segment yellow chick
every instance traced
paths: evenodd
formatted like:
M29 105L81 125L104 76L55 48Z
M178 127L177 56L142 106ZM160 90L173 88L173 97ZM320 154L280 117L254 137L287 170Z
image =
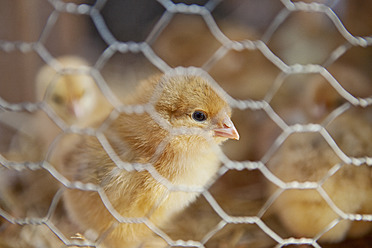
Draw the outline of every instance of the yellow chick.
M372 223L361 221L342 220L329 230L331 223L340 217L320 193L324 190L336 207L346 214L372 214L372 174L371 167L363 163L359 166L344 163L322 136L318 133L296 133L289 136L268 163L269 169L279 178L285 182L297 181L302 182L308 181L319 183L320 189L287 189L277 198L271 208L277 215L290 234L299 237L318 238L323 242L337 242L343 240L346 236L355 237L362 236L371 229ZM368 115L349 109L329 124L326 128L338 146L347 156L361 158L372 155L372 127ZM275 185L269 184L269 191L271 196L277 189Z
M229 138L238 139L239 135L230 118L231 110L224 97L217 93L205 79L198 76L188 75L163 75L162 77L156 76L144 81L126 103L132 105L152 103L156 112L133 114L122 113L112 124L105 134L115 152L123 162L146 164L151 163L153 167L163 179L156 178L148 170L130 171L118 167L110 158L97 139L93 137L84 137L71 154L67 156L61 169L62 173L70 180L75 182L92 183L101 187L113 207L121 216L130 218L137 217L146 217L155 225L159 227L163 225L176 213L183 209L196 199L199 193L195 192L171 191L164 185L164 181L168 181L173 185L202 187L212 180L219 167L217 145ZM144 240L152 235L152 231L143 223L118 223L103 203L98 193L94 192L71 189L64 194L64 203L70 218L84 231L91 230L99 236L106 235L103 242L108 247L138 247Z
M67 125L75 125L81 127L93 127L97 125L107 117L113 108L104 97L90 75L86 74L88 69L88 64L84 59L74 56L65 56L57 59L61 67L58 71L47 65L43 66L39 71L36 77L36 82L35 93L37 101L45 101L62 121ZM14 138L11 145L11 153L16 153L17 160L32 161L39 161L43 159L52 142L62 131L44 111L38 111L30 115L21 113L20 116L12 113L8 118L11 126L18 125L18 133ZM23 119L24 121L18 121Z
M39 71L36 77L35 93L37 101L45 101L62 120L68 125L76 125L80 127L94 126L96 122L101 121L110 113L112 107L106 101L93 80L89 75L76 70L88 70L88 63L81 58L74 56L65 56L57 59L62 69L57 71L48 65L43 66ZM51 148L52 143L62 131L44 111L38 110L34 114L5 112L0 117L2 122L15 129L15 134L12 138L6 152L2 153L5 158L14 162L39 162L47 159L51 164L56 166L64 153L68 151L72 141L65 139L59 140L58 146L53 148L52 156L47 158L46 155ZM5 193L1 195L9 194L18 200L15 204L22 214L33 211L45 213L49 206L55 193L59 186L56 180L47 172L43 170L30 171L26 170L21 173L15 173L11 170L4 170L0 175L0 189Z
M89 65L84 59L76 56L64 56L57 59L61 66L58 72L48 65L43 66L38 73L36 80L36 97L38 101L45 100L62 120L69 125L73 124L83 127L87 127L100 120L104 119L109 113L112 108L102 94L93 79L88 73Z

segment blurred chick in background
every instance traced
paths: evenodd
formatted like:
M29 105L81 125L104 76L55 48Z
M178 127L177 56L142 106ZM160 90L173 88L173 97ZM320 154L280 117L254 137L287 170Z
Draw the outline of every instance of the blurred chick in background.
M39 71L36 77L36 88L35 93L37 101L45 101L55 113L67 125L75 125L82 128L87 127L93 127L97 125L105 119L111 111L112 107L104 97L90 75L80 71L89 69L88 63L84 59L74 56L65 56L57 59L61 67L58 72L48 65L43 66ZM38 111L31 115L21 113L20 116L16 115L15 118L26 119L23 121L18 121L9 125L15 125L18 130L18 134L14 137L10 149L11 153L15 153L22 158L23 161L39 161L43 159L47 150L52 142L62 131L44 111ZM9 122L12 122L12 115L10 115Z
M344 95L337 91L326 78L317 73L309 74L295 74L286 76L282 84L271 100L270 105L273 109L288 125L314 123L322 123L329 114L343 104L347 102ZM336 62L327 68L329 72L337 81L340 85L340 89L344 89L346 94L356 98L364 98L372 95L372 85L366 74L359 69L343 63ZM257 141L252 148L254 154L256 154L256 159L261 159L282 131L269 117L259 122L256 128Z
M61 71L57 72L48 65L43 66L37 74L35 92L37 101L45 101L58 116L68 125L76 125L80 127L95 126L97 121L101 121L110 113L111 107L100 92L93 79L87 74L75 72L76 70L89 68L87 62L81 58L74 56L66 56L57 59L61 66ZM67 139L59 140L58 146L53 149L53 156L45 158L51 144L62 131L44 111L39 110L31 114L27 113L19 113L3 112L0 117L2 122L15 129L16 132L9 145L8 151L2 154L8 160L14 162L40 162L45 159L55 166L71 145ZM23 218L26 214L41 216L45 215L58 188L58 182L46 170L24 170L20 172L13 170L3 170L0 175L1 196L11 200L6 200L10 213ZM73 70L66 72L67 68Z
M308 133L297 133L289 136L268 163L269 169L278 177L285 182L296 181L303 182L307 181L318 182L338 208L346 214L372 214L372 172L370 167L365 164L359 166L344 164L320 134ZM318 192L314 189L299 190L295 189L287 189L276 200L272 208L292 236L312 238L326 230L327 226L339 217ZM340 149L348 156L361 158L372 155L372 128L370 116L370 109L359 110L349 109L330 123L326 128ZM320 237L320 241L329 242L337 242L343 240L346 236L359 237L369 232L372 222L341 220L337 225ZM338 164L342 164L340 169L323 182L329 170ZM270 183L269 188L270 195L274 193L277 187Z
M215 175L219 167L219 163L217 145L229 138L238 140L239 136L230 118L231 110L224 98L215 91L206 80L198 76L188 75L165 75L161 77L155 76L143 82L134 94L127 100L126 104L147 104L155 99L154 108L157 112L157 116L148 113L132 114L121 113L106 132L106 136L114 150L123 162L146 164L150 162L160 175L174 185L194 186L202 187L209 183ZM199 193L193 192L171 191L162 184L163 179L154 178L147 170L129 171L119 168L110 158L97 139L92 137L84 137L73 152L66 157L61 171L72 181L79 181L85 183L92 183L101 187L104 191L115 210L124 217L132 218L139 217L148 217L151 222L160 228L176 213L183 209L196 199ZM98 235L107 235L103 242L108 247L138 247L145 240L151 236L152 232L144 223L118 223L105 206L97 193L72 189L67 191L64 197L65 206L70 217L83 231L92 230ZM171 132L181 129L187 132L176 134ZM168 126L169 130L165 129L163 125Z
M36 97L38 101L45 100L60 118L68 125L76 125L82 127L88 127L98 121L102 121L108 114L110 110L110 106L100 91L92 77L88 74L89 64L82 58L75 56L64 56L56 59L62 67L58 72L53 68L48 65L43 66L38 73L36 80Z
M318 74L306 74L286 79L275 99L271 103L275 111L290 125L298 123L324 123L331 113L347 101L326 79ZM283 181L311 181L318 182L323 179L331 168L342 161L320 134L299 133L289 136L270 160L268 164L270 170ZM290 234L300 237L314 237L322 232L338 216L315 189L311 190L291 190L284 191L276 201L272 208ZM337 207L346 213L372 214L372 203L368 196L372 194L372 173L370 168L366 165L357 166L344 164L334 175L327 179L322 186ZM337 144L346 155L354 157L372 156L372 146L370 141L372 137L371 118L371 109L357 110L352 107L325 127ZM336 62L327 69L345 91L358 99L372 95L372 86L366 76L356 68ZM323 242L338 242L348 236L353 237L361 236L370 230L370 222L354 222L343 220L319 238ZM258 147L262 155L274 141L277 135L273 135L260 142ZM282 100L291 95L296 97L297 106ZM270 196L278 188L269 183L269 190ZM270 124L262 129L263 133L270 133ZM295 94L296 87L290 85L299 85ZM261 142L267 142L265 146Z

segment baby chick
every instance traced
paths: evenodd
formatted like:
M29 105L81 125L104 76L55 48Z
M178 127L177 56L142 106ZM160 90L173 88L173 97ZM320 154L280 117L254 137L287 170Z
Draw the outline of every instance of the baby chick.
M298 133L290 135L269 162L269 169L278 177L285 182L297 181L302 182L308 181L318 182L336 206L346 214L372 214L372 208L372 174L371 167L363 163L359 166L344 163L321 135L312 133ZM343 240L346 236L355 237L362 236L370 230L372 222L343 220L327 231L328 225L340 217L328 203L327 203L316 189L287 189L276 200L272 208L291 235L313 238L321 234L320 241L327 242L337 242ZM367 115L350 109L339 116L326 127L328 131L340 149L348 156L361 158L372 155L372 127ZM327 174L339 165L339 169L327 178ZM274 193L277 188L270 184L270 195Z
M81 69L88 69L88 62L76 56L65 56L57 59L61 67L59 72L48 65L43 66L39 71L36 77L35 97L38 102L45 101L67 125L76 125L82 127L92 126L110 113L111 108L100 92L94 81L89 75L75 71ZM23 112L18 113L4 112L0 114L0 121L16 130L14 135L7 145L6 150L1 154L7 159L14 162L39 162L47 159L53 165L58 164L62 155L70 149L71 141L66 138L61 139L53 150L52 156L46 158L46 155L51 148L51 144L62 131L44 111L39 110L31 114ZM26 170L16 174L13 170L3 170L0 174L0 190L14 197L18 201L14 204L22 215L33 211L44 214L49 207L53 197L58 189L59 185L49 173L43 170L30 171ZM66 70L71 68L71 72Z
M37 101L45 101L62 121L67 125L75 125L83 128L93 126L104 120L113 108L104 97L95 83L92 77L82 72L76 70L83 70L88 68L88 64L84 59L74 56L65 56L57 59L61 67L58 72L49 65L43 66L39 71L36 78L35 96ZM57 136L62 131L44 111L38 111L32 114L22 113L11 113L7 119L10 125L16 128L18 132L13 139L10 149L12 154L16 153L17 160L22 157L24 161L38 161L42 160L50 145Z
M48 65L43 66L38 73L36 79L36 97L38 101L45 100L62 120L64 121L69 125L75 124L82 127L86 127L106 117L109 113L110 107L91 76L83 72L79 72L78 70L87 70L89 67L89 63L82 58L75 56L64 56L57 59L62 67L58 72L50 66ZM74 71L64 71L70 69Z
M150 221L158 227L164 225L167 220L195 200L199 193L193 192L171 191L161 182L167 180L174 185L194 186L203 187L213 178L219 168L219 161L216 149L218 144L228 139L239 139L239 135L230 118L231 110L224 98L214 90L206 80L198 76L188 75L166 75L152 77L141 84L133 95L127 100L126 104L143 104L152 103L157 114L155 117L148 113L134 114L121 113L105 134L111 145L122 161L143 164L150 163L164 179L159 180L152 175L147 170L131 171L119 168L110 158L97 139L92 137L84 137L73 152L67 157L62 168L63 173L72 181L78 181L99 185L104 191L115 210L124 217L148 217ZM64 196L65 206L70 217L84 230L92 229L99 235L108 234L104 241L106 247L135 247L152 234L151 230L143 223L118 223L104 205L97 192L88 192L75 189L68 190ZM184 129L185 133L173 133Z

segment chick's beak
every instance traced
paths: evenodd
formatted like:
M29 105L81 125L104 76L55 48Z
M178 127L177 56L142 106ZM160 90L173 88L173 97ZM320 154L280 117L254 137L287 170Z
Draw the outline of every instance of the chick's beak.
M222 127L220 127L213 129L214 133L214 136L232 139L239 140L240 137L238 132L230 118L227 115L223 120L221 124Z
M69 113L70 114L77 118L81 118L84 114L84 112L81 106L80 106L81 104L77 101L73 101L73 102L69 104L67 108Z

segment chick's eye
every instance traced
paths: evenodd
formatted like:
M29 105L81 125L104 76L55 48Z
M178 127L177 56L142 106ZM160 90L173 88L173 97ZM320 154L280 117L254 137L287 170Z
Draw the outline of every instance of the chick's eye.
M203 111L195 111L194 113L193 111L192 118L195 120L199 122L202 122L206 120L207 118L206 112L205 114Z
M64 101L63 97L59 95L53 95L52 100L54 102L57 104L62 104Z

